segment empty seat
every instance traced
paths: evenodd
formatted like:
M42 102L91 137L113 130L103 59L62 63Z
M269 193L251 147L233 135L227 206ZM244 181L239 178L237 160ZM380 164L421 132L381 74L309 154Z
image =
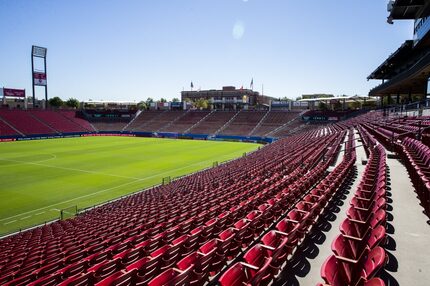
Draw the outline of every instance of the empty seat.
M288 242L290 242L289 236L282 233L278 231L272 230L266 234L262 237L261 242L266 248L268 252L272 259L272 264L276 269L283 263L287 260L288 255L292 253L292 245Z
M148 286L159 286L170 285L175 286L188 285L189 283L189 274L192 269L192 265L189 268L183 271L180 271L176 269L172 268L166 270L150 281L148 282Z

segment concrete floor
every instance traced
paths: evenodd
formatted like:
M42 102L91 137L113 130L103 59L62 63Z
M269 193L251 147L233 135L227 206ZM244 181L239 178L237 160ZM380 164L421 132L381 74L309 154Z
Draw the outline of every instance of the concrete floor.
M340 234L339 227L340 223L346 218L346 211L349 206L349 203L358 184L365 167L361 162L362 159L367 159L364 149L362 146L356 148L357 156L356 166L357 174L351 182L350 187L340 193L336 200L328 207L329 211L324 215L322 220L314 227L312 233L309 238L305 240L294 256L280 275L278 282L273 283L276 285L315 285L320 282L323 282L320 273L321 266L328 256L332 254L331 248L331 244L335 237ZM335 164L339 164L343 157L343 151ZM355 139L360 138L356 130L354 135ZM361 145L361 142L356 141L356 146ZM341 149L344 150L344 142Z
M430 227L427 223L428 217L422 212L423 208L419 204L413 185L410 180L406 169L398 159L387 159L387 164L390 172L391 184L391 200L387 200L389 206L387 210L389 214L388 217L387 231L389 238L386 248L390 261L386 267L386 271L380 276L385 280L387 285L410 285L421 286L430 285Z
M430 285L430 226L427 222L428 218L423 213L406 169L398 159L387 159L388 173L389 179L387 197L387 228L388 240L385 247L389 260L385 268L379 276L384 280L386 285L412 285L419 286ZM320 222L315 226L309 238L305 240L281 273L273 285L315 285L322 280L320 273L321 265L331 253L331 244L335 237L340 234L339 225L346 217L346 210L360 180L365 167L361 162L367 158L363 146L357 148L356 175L351 181L350 186L340 193L330 206ZM355 131L355 139L359 138L357 131ZM362 142L356 142L357 146Z

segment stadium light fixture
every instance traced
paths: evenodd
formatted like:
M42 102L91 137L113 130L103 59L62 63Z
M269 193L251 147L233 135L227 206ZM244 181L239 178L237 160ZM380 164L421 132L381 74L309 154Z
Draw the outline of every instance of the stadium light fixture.
M45 58L46 58L47 48L36 46L33 45L32 48L32 56L36 57Z
M35 86L43 86L45 89L45 106L43 107L47 108L48 99L47 82L47 61L46 63L47 48L42 47L38 46L32 45L31 54L31 61L32 81L32 85L33 109L35 106ZM41 71L35 70L34 62L34 58L38 57L36 58L42 58L43 60L43 71Z

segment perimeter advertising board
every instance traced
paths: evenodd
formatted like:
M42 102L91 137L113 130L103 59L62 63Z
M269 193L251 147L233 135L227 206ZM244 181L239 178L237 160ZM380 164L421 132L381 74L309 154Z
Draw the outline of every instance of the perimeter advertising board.
M21 97L19 98L25 97L25 89L18 89L4 88L2 89L1 90L0 95L7 97Z

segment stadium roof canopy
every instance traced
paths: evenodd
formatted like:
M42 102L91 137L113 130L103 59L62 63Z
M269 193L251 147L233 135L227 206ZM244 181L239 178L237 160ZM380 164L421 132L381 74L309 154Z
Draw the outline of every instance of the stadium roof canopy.
M346 100L351 98L346 96L342 96L340 97L329 97L313 98L297 100L300 102L315 102L322 101L339 100Z
M394 76L389 80L376 87L369 92L369 96L380 96L394 94L426 94L427 80L430 76L430 53L427 53L421 58L411 66L406 68L404 71Z
M97 101L90 100L86 101L82 101L82 103L93 104L121 104L134 105L138 104L136 102L124 101L102 101L104 100Z
M388 17L388 22L392 24L392 20L415 19L422 18L430 15L430 1L426 0L391 0L388 5L388 9L390 13Z
M398 73L397 68L398 70L399 66L411 57L411 53L413 53L413 40L407 40L393 53L377 68L366 78L369 79L389 79Z
M348 97L349 100L354 101L359 101L364 100L371 101L375 101L378 99L371 97L367 96L363 96L356 95Z

